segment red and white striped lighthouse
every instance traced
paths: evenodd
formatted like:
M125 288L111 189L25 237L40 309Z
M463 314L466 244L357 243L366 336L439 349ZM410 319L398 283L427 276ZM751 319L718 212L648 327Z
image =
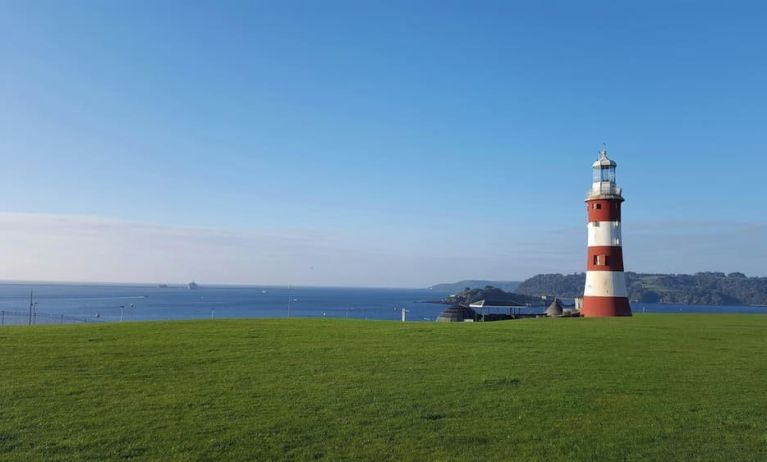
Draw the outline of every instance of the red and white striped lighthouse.
M616 186L615 178L616 162L608 158L606 148L600 151L598 160L593 163L593 182L585 200L588 213L588 251L586 280L583 300L581 307L581 314L586 317L623 316L632 316L626 286L622 253L621 222L621 203L624 201L621 188Z

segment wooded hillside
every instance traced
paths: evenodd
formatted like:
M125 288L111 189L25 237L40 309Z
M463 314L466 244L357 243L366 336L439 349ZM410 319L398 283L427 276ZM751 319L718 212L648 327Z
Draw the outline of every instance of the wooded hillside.
M735 272L727 274L719 272L702 272L691 275L679 274L651 274L627 272L626 278L630 301L649 303L729 305L767 305L767 278L747 277L744 273ZM562 297L582 297L585 281L585 273L574 274L539 274L521 283L516 292L530 296L551 295Z

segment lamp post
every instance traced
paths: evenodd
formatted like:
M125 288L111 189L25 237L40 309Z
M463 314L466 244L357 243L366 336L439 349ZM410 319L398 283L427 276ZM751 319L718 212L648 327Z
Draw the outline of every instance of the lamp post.
M125 305L120 305L120 322L123 322L124 316ZM134 304L130 304L129 307L130 309L134 308Z
M32 320L33 300L33 292L34 291L30 290L29 313L28 325L32 326Z

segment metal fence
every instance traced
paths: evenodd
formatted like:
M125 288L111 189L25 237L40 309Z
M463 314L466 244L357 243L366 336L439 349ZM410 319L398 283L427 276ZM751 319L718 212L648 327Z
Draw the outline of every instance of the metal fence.
M587 190L587 197L598 196L602 195L613 196L621 196L622 192L622 188L612 185L608 185L598 184L593 186Z
M69 316L61 314L50 314L35 312L21 312L0 310L0 327L5 326L34 325L68 324L85 323L89 323L100 322L92 319Z

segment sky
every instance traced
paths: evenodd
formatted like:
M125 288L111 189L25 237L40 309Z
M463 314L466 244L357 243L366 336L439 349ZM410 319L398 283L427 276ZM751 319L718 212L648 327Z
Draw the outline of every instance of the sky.
M584 271L586 251L585 193L591 182L591 165L603 143L618 164L617 180L624 189L623 235L626 270L642 272L740 271L752 276L767 276L767 138L767 7L762 2L652 1L642 2L492 1L26 1L3 0L0 11L0 280L124 282L177 282L386 287L419 287L463 279L521 280L538 273Z

